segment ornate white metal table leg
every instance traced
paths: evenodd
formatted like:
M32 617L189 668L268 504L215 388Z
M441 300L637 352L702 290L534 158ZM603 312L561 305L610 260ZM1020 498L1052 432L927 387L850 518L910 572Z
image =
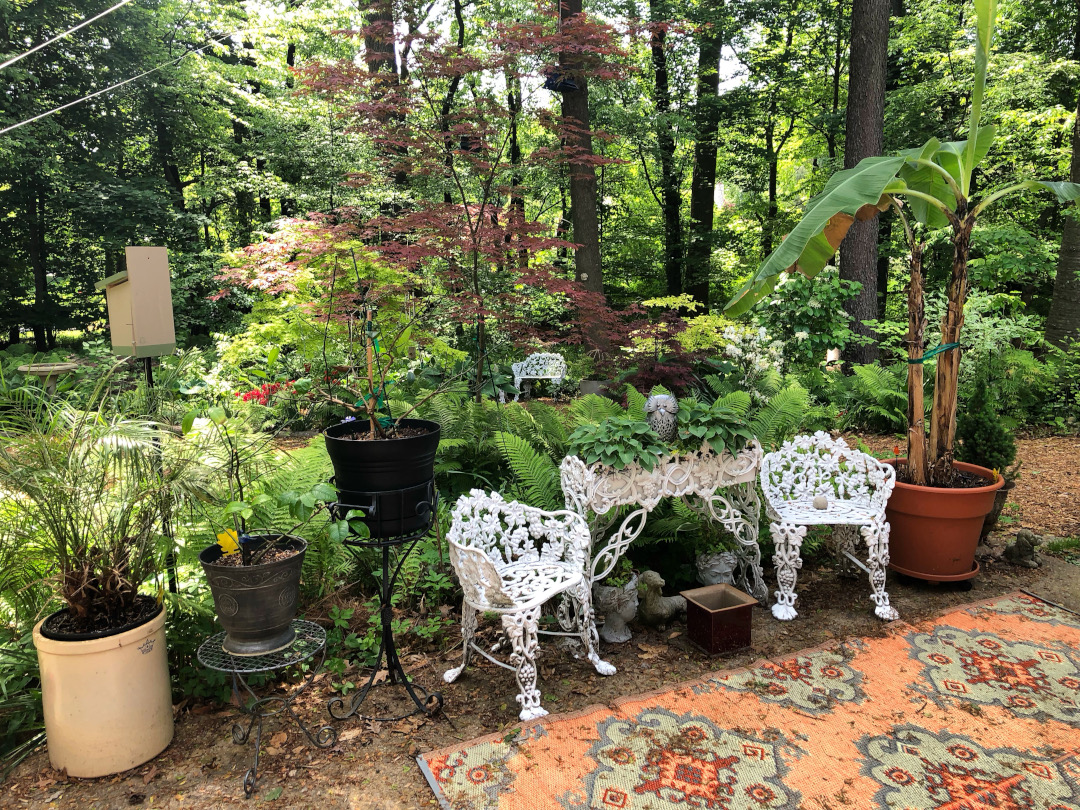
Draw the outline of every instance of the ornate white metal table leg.
M886 569L889 562L888 544L890 531L890 525L886 520L861 527L860 531L867 544L871 587L873 592L871 598L875 604L875 615L884 620L891 621L899 619L899 612L890 605L889 595L885 589Z
M452 683L460 676L467 666L471 659L473 638L477 625L477 614L476 609L463 602L462 611L462 627L461 632L464 644L463 659L461 665L446 671L443 676L445 683Z
M764 582L760 551L759 538L760 501L755 481L729 488L731 493L733 504L741 515L734 532L739 544L736 551L740 558L742 570L742 583L748 592L764 604L768 599L768 590Z
M777 600L771 609L774 617L780 620L792 620L798 615L794 607L796 597L794 590L797 576L796 571L802 567L801 552L801 544L807 533L807 527L785 522L778 523L772 522L770 526L775 548L773 559L779 588L775 595Z
M736 537L737 545L735 551L739 561L738 580L742 588L763 604L768 601L768 590L764 582L758 541L760 505L755 483L751 482L723 489L703 499L701 505L690 499L685 499L688 505L722 525Z
M591 600L591 588L589 583L583 580L574 590L574 596L577 602L577 610L582 640L587 651L587 657L599 674L607 676L615 674L617 670L614 665L600 659L598 652L599 637L595 624L595 616Z
M510 640L513 652L510 658L511 663L516 669L516 677L519 688L517 700L522 707L518 717L523 721L533 720L549 714L540 704L541 693L536 687L537 675L535 656L539 646L537 635L540 607L539 606L526 610L502 616L503 628Z

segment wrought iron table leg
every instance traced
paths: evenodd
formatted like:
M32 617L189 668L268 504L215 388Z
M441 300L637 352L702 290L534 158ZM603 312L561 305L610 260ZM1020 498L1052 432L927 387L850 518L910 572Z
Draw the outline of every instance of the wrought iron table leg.
M439 691L430 692L421 686L410 681L401 664L392 631L392 597L394 586L406 558L420 538L416 538L401 546L402 553L391 575L390 566L390 545L382 545L382 571L380 595L380 612L381 640L378 655L367 682L347 705L345 697L337 696L328 701L328 712L336 719L346 719L355 715L361 716L358 711L375 684L376 677L385 667L387 683L403 685L416 708L403 714L391 717L369 717L368 719L384 721L395 721L418 714L434 715L443 707L443 697Z
M286 697L272 696L259 698L244 678L236 672L232 673L234 695L237 699L242 713L250 717L247 728L240 722L233 723L232 732L233 743L242 744L247 742L254 727L255 733L255 747L253 765L246 773L243 780L245 798L251 798L256 788L261 747L261 737L264 719L287 712L312 744L321 748L328 748L337 741L337 730L331 725L322 726L314 735L293 708L294 701L310 687L316 674L320 671L325 660L326 650L324 645L318 662L309 672L300 688ZM240 687L254 700L246 705Z

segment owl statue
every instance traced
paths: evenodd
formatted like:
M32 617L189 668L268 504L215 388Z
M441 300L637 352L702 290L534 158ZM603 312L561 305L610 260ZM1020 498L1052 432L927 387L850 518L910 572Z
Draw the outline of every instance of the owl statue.
M657 394L649 397L644 405L645 417L646 421L662 442L670 442L674 440L677 434L677 415L679 408L678 401L674 396L666 394Z

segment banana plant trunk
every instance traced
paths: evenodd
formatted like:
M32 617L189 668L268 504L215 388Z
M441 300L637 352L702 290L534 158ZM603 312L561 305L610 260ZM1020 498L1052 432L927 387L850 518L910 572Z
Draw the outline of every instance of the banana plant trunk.
M958 382L961 353L958 345L955 349L941 351L937 361L930 430L929 485L944 483L952 466L958 399ZM948 304L942 323L941 346L958 342L964 320L964 305L966 300L968 276L968 260L971 234L975 219L968 214L966 201L960 201L952 221L954 257L951 276L947 291Z
M908 441L907 468L912 484L926 486L927 472L924 392L923 384L924 374L923 360L925 323L924 300L924 281L922 271L922 260L926 242L920 242L912 245L910 261L910 284L908 294L908 309L909 319L907 340L908 354Z

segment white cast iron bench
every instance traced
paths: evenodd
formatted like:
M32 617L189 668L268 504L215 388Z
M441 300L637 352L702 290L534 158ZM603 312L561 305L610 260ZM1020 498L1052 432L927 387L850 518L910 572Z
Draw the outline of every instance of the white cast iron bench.
M553 381L556 386L565 378L568 372L567 366L563 357L556 353L533 353L521 362L513 363L511 367L514 377L514 384L516 391L514 398L515 402L519 401L523 381L528 380L548 379ZM505 394L500 391L500 402L505 402Z
M811 436L799 436L763 458L760 479L775 547L774 561L779 588L771 613L779 620L790 620L796 617L794 588L798 569L802 567L801 546L810 525L831 525L835 527L833 536L843 566L853 563L869 575L876 616L886 620L897 620L900 614L890 605L885 586L885 571L889 561L888 543L890 527L885 515L886 504L895 484L895 468L864 453L850 449L842 439L834 439L821 430ZM868 546L868 566L864 564L853 554L859 533Z
M588 524L579 514L565 510L550 512L503 499L499 494L474 490L458 499L452 511L452 525L447 537L450 557L464 592L462 611L463 660L460 666L446 671L443 679L450 684L462 674L474 651L501 667L515 671L519 689L520 719L525 722L548 714L540 705L535 658L539 646L537 634L572 636L583 642L589 660L600 675L615 674L615 667L599 658L597 633L591 599L591 584L585 576L591 540ZM494 658L474 642L478 614L498 613L512 649L509 665ZM562 593L572 601L577 626L573 632L538 631L542 604Z

